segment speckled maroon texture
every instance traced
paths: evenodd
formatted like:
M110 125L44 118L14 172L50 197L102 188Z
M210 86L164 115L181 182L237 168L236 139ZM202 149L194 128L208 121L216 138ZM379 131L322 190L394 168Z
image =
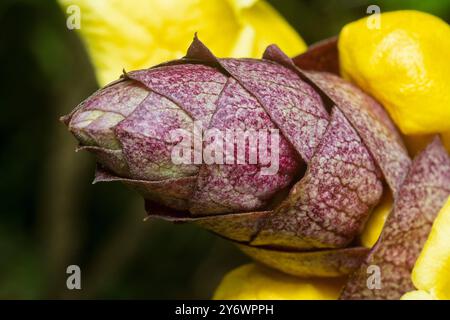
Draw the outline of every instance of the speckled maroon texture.
M218 164L202 165L198 178L197 187L192 198L190 211L194 214L228 213L253 210L263 207L270 198L278 191L288 186L299 167L295 152L285 139L281 138L279 146L279 155L280 169L275 176L261 175L260 164ZM240 128L242 130L257 130L276 129L275 125L256 99L235 80L230 78L219 99L216 111L210 122L209 127L224 131L228 129ZM248 145L245 151L248 155Z
M143 84L152 91L157 93L172 101L182 109L194 120L201 120L206 127L208 125L214 112L215 112L218 98L224 87L227 80L227 77L216 69L205 65L196 64L181 64L179 65L163 66L150 69L131 72L126 76L137 81Z
M405 293L414 289L411 279L411 271L428 236L434 219L450 194L450 159L439 138L436 138L423 152L416 157L395 201L394 209L388 218L379 240L370 253L358 271L351 277L342 294L341 299L398 299ZM367 281L368 276L367 268L372 265L379 266L381 275L381 289L377 290L367 288Z
M326 247L343 247L349 243L362 227L370 210L380 199L382 192L381 176L370 155L356 132L345 118L340 110L334 108L330 123L311 161L304 177L292 189L288 197L279 207L275 209L273 215L267 220L253 244L258 245L279 245L285 247L303 248Z
M312 261L323 268L315 272L319 276L329 275L325 270L335 270L334 275L347 273L355 269L366 250L339 249L350 244L363 227L368 216L382 195L382 184L385 180L396 194L410 165L410 161L396 129L383 109L377 102L349 83L331 74L310 71L336 71L335 42L326 42L294 61L308 66L305 71L297 67L276 45L268 46L263 59L218 59L196 37L185 58L147 69L125 73L121 79L96 92L63 119L80 143L80 148L94 153L100 165L95 181L119 181L137 190L145 199L148 215L176 222L193 222L243 246L270 252L281 250L292 261ZM205 163L175 164L170 155L176 143L170 135L175 128L191 132L199 120L202 129L279 131L279 170L273 175L261 175L261 170L270 164ZM302 259L311 255L299 255L304 248L310 251L317 248L328 249L329 254L312 254L313 260ZM303 269L308 275L315 274L311 268L296 268L298 276ZM256 259L275 262L264 255L254 254ZM204 140L203 148L218 142ZM350 267L337 268L346 261ZM245 154L249 154L250 146L245 146Z
M327 95L328 95L344 114L354 127L375 159L393 193L396 194L406 175L411 162L400 136L392 126L392 122L388 120L387 114L374 99L363 93L360 89L348 82L334 75L328 73L308 72L304 73Z

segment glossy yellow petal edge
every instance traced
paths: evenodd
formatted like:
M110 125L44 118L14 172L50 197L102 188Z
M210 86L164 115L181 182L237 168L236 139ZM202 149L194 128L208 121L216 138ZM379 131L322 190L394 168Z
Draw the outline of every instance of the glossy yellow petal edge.
M417 289L427 292L433 297L439 299L450 300L450 196L445 205L440 212L434 222L430 234L416 263L412 273L412 281Z
M392 194L387 190L383 195L383 196L379 204L375 207L368 220L360 237L360 242L364 247L371 248L377 241L381 233L384 226L385 222L393 207L393 199Z
M395 11L381 14L379 28L374 28L374 24L368 22L368 17L346 25L341 31L338 43L342 76L354 82L381 102L404 134L424 134L450 131L450 26L441 19L426 13L415 11Z
M329 278L324 279L308 278L303 279L287 275L255 263L251 263L239 267L229 272L222 280L215 292L213 299L220 300L230 300L234 299L239 300L334 300L338 298L341 290L345 282L344 278Z
M69 7L74 5L78 7L80 12L80 29L78 30L90 56L100 85L104 85L118 78L123 70L133 70L146 68L168 60L181 58L185 53L196 31L204 43L218 56L249 57L260 57L268 44L276 43L290 56L306 51L306 44L295 31L275 10L262 0L94 0L58 0L66 14Z

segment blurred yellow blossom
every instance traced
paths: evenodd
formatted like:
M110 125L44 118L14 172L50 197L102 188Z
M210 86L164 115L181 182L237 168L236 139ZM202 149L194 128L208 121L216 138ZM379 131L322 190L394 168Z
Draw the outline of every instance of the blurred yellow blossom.
M252 263L237 268L231 271L225 276L214 294L214 299L225 299L230 300L232 299L243 300L334 300L338 298L341 290L345 282L345 278L309 278L305 279L287 275L260 265Z
M94 0L58 0L65 12L72 4L79 7L81 22L79 31L89 53L97 75L98 82L102 86L118 78L124 70L133 70L146 68L165 61L181 58L185 53L196 31L204 43L218 56L247 57L260 57L267 45L275 43L290 56L306 51L306 46L302 39L286 21L268 4L261 0Z

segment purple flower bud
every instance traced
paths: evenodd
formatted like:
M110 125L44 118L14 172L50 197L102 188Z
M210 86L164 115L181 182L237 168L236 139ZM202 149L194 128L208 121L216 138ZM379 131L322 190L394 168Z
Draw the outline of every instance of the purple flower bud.
M336 276L350 273L362 265L369 250L354 245L373 207L377 205L383 192L391 192L399 204L405 194L403 183L412 164L400 136L384 109L372 98L353 85L337 76L338 66L336 38L323 42L292 60L275 46L268 47L262 59L217 59L196 37L185 58L147 69L125 73L121 79L96 92L63 119L80 143L80 147L95 154L99 165L95 181L120 181L136 190L145 198L147 210L150 216L178 222L194 222L238 244L244 252L265 264L288 273L301 276ZM441 164L445 169L449 157L442 155ZM446 176L441 182L449 184L450 177ZM431 172L425 174L424 181L432 176Z

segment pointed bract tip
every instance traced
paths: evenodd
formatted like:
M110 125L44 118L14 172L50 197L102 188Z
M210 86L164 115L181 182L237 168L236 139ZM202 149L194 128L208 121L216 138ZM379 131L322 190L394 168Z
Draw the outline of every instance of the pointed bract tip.
M127 79L129 78L129 74L128 73L125 69L124 67L122 70L122 73L119 79L119 80L122 79Z
M291 68L296 68L291 58L280 49L277 45L273 44L270 44L265 50L263 54L263 59L269 60L280 64L284 66L293 69Z
M61 116L59 119L59 121L66 125L67 126L68 126L71 118L71 115L69 114L67 115Z
M186 55L184 58L204 61L206 62L210 62L217 63L217 59L207 46L199 39L197 33L196 34L195 32L193 41L189 47L187 51Z
M307 51L297 56L292 59L295 65L304 70L312 71L327 72L335 74L339 76L340 75L339 56L338 47L337 45L338 41L338 37L336 36L318 42L310 46Z

